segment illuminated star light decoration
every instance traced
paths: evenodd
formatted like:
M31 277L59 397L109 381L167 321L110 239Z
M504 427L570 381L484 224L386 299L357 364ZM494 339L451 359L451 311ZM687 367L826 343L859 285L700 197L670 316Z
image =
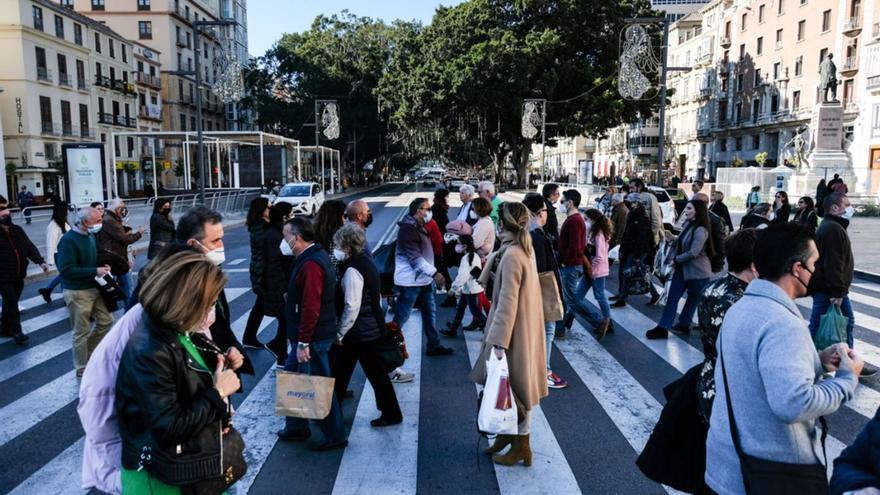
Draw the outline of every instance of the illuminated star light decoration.
M218 74L211 90L219 99L225 103L232 103L240 101L244 95L243 68L241 64L237 59L235 55L234 37L232 35L232 28L219 31L222 33L220 41L221 53L216 59L215 63L218 68Z
M331 140L339 138L339 120L337 104L330 102L325 105L321 117L321 124L323 128L323 133L326 138Z
M521 131L523 138L532 139L536 137L540 131L541 123L541 103L534 101L525 101L523 108L521 124Z
M624 99L635 100L641 100L654 86L649 77L657 73L661 65L660 61L655 55L655 49L652 43L651 38L644 26L639 24L631 24L625 28L623 35L622 51L620 57L620 67L618 77L618 92Z

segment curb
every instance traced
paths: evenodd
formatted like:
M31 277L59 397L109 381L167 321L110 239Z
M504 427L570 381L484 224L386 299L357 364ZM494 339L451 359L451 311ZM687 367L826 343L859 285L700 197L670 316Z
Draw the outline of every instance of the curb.
M34 273L27 275L24 280L25 284L37 281L45 280L53 278L57 275L57 268L52 268L47 272L43 272L40 270ZM237 219L227 222L223 222L224 230L231 230L243 226L247 219ZM147 251L149 245L149 241L144 242L139 242L134 245L132 249L132 255L135 256Z
M876 283L880 283L880 274L863 270L855 269L854 271L854 275L859 278L871 282Z

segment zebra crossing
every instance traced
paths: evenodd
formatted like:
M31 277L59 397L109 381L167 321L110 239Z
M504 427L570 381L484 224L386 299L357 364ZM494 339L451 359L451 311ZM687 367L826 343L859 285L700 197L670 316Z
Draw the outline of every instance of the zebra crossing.
M633 464L657 421L664 401L661 388L703 359L698 335L648 341L643 333L655 325L663 308L647 307L643 298L633 297L626 308L612 310L616 331L598 343L582 322L576 322L567 339L554 344L552 368L571 383L566 390L553 390L534 412L531 439L535 459L532 468L496 466L480 451L485 445L476 432L476 388L467 375L478 357L481 334L468 331L444 342L457 350L452 357L423 358L422 319L416 311L404 328L411 357L403 367L416 374L415 382L395 385L405 422L397 427L374 429L368 421L378 416L371 387L359 371L351 382L355 397L344 402L343 412L350 429L349 448L333 453L312 454L303 445L278 442L274 433L283 423L274 413L275 386L274 359L264 350L247 350L257 370L255 377L244 377L244 393L233 397L235 426L244 437L249 471L236 487L238 493L312 492L341 494L364 493L448 493L452 491L511 494L567 493L675 493L644 478ZM71 336L66 311L57 300L47 307L38 296L23 299L23 324L32 338L28 347L0 340L0 463L7 467L0 472L0 493L34 493L81 494L80 475L84 437L75 410L77 392L70 359ZM880 406L880 380L868 379L861 383L853 400L829 418L828 459L836 457ZM880 365L875 349L880 345L877 304L880 299L880 285L860 281L854 284L851 297L856 307L856 349ZM234 319L233 332L241 339L254 300L243 258L233 258L227 295ZM269 341L278 327L273 319L263 318L258 335L262 341ZM234 252L245 254L244 229L228 232ZM439 328L452 317L451 310L441 309L436 320ZM810 299L797 302L808 316ZM587 301L596 306L591 293Z

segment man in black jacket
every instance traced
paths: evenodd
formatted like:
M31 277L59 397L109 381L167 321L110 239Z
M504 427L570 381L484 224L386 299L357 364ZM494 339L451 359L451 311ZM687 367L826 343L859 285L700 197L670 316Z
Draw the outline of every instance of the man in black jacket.
M724 193L719 190L713 191L713 201L708 210L722 219L728 227L728 232L733 232L733 227L732 222L727 205L723 203L724 197Z
M554 183L546 183L542 189L542 193L547 211L547 220L543 230L554 247L559 236L559 225L556 213L557 210L554 204L558 202L561 196L558 185Z
M18 304L24 285L24 280L27 274L28 260L40 265L44 272L48 271L48 266L36 248L21 227L13 224L6 198L0 195L0 298L2 298L2 319L0 319L0 335L13 338L17 344L22 345L30 339L22 331L19 308Z
M812 293L813 303L809 326L811 334L815 336L819 328L820 319L828 310L832 304L838 306L842 314L847 317L847 344L852 348L854 344L853 334L854 320L854 313L848 294L854 275L854 261L850 239L846 230L854 212L847 195L840 193L831 193L825 198L823 206L826 214L816 231L816 242L820 257L816 264L815 271L809 285ZM862 369L861 376L868 376L876 373L876 369L866 367Z

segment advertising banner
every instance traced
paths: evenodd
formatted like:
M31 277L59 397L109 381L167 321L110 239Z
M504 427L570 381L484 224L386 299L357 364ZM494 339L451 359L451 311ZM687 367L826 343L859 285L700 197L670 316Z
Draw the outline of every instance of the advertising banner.
M62 152L64 168L66 175L67 197L71 205L78 207L86 206L95 201L105 202L107 198L105 189L106 179L106 172L104 166L104 146L99 143L80 143L62 145Z

